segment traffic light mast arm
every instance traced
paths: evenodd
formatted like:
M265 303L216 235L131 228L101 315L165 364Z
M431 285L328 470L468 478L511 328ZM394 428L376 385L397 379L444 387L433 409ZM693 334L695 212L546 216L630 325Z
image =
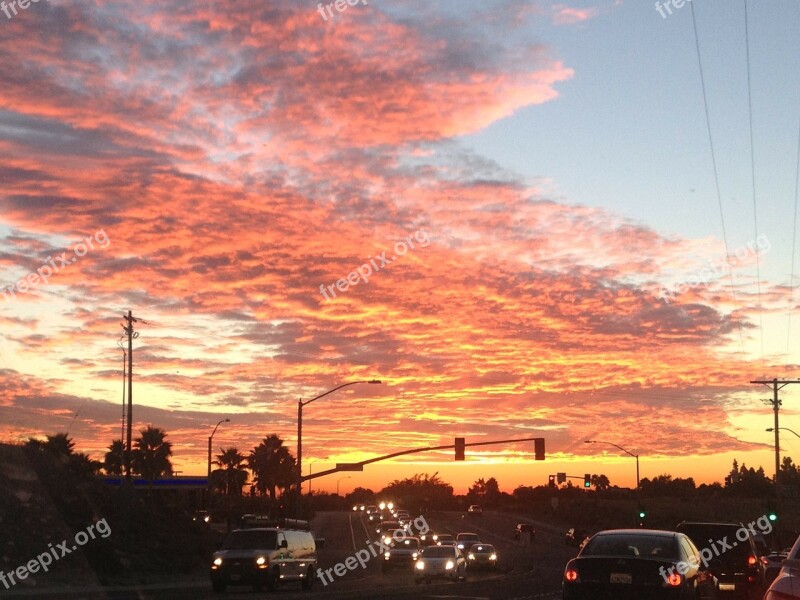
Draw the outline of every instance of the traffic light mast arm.
M449 445L434 446L401 451L366 460L353 464L362 466L373 463L401 456L417 453L440 450L455 449L455 444ZM544 438L523 438L500 440L481 442L466 443L465 447L481 446L511 443L529 441L535 441ZM302 477L303 481L332 474L342 469L334 468L323 471Z

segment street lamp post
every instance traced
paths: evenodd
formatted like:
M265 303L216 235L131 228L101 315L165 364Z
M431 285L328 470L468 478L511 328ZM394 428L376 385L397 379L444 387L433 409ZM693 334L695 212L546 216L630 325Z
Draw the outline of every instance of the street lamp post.
M207 467L208 485L210 486L211 468L212 460L211 462L212 454L212 443L213 437L217 430L220 424L224 422L230 422L230 418L225 418L217 423L212 433L208 438L208 460Z
M336 495L339 496L339 485L340 481L351 478L351 476L345 476L343 477L338 479L337 482Z
M345 387L358 384L380 384L381 380L374 380L349 382L336 387L307 401L303 401L302 398L298 400L298 419L297 442L297 483L296 487L297 503L295 511L296 515L299 516L300 500L302 493L302 425L303 407L325 396Z
M312 473L312 465L316 462L322 460L326 460L330 457L326 457L322 458L317 458L309 462L309 477ZM308 492L309 496L311 493L311 479L309 479Z
M636 459L636 481L637 499L640 491L640 481L639 458L639 454L634 454L614 443L609 442L605 441L591 440L586 440L585 443L602 444L612 445L617 448L623 452Z

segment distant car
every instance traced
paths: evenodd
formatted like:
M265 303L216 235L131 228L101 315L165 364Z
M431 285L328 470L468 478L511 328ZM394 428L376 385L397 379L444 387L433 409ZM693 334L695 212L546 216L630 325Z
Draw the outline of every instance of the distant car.
M381 538L384 544L389 544L395 540L401 540L410 537L405 530L401 528L391 529L382 534Z
M793 546L789 551L776 578L771 583L764 597L764 600L788 600L800 598L800 537L798 537Z
M421 543L425 546L436 545L439 537L437 533L433 530L429 530L425 533L418 533L417 537L419 538Z
M497 568L497 552L494 546L490 544L477 543L472 545L468 548L466 556L468 568L473 569L487 568L493 570Z
M454 536L449 534L439 534L435 545L449 545L456 546L456 540Z
M604 530L594 535L581 550L578 555L567 563L563 576L562 600L635 599L649 600L673 598L683 600L715 600L717 596L717 582L710 568L704 567L698 550L689 537L682 533L643 529Z
M400 529L401 525L396 521L390 520L382 521L376 529L376 533L382 535L387 531L391 529Z
M205 510L198 510L194 512L192 519L193 522L206 525L209 525L211 521L211 516L209 512Z
M421 553L422 547L418 538L412 537L407 537L401 540L392 540L389 545L390 549L384 552L382 567L384 571L388 570L391 566L395 566L411 568Z
M586 532L584 530L577 528L570 528L567 532L565 537L565 541L567 545L579 547L583 543L587 536Z
M474 533L468 532L461 532L463 533L458 533L456 537L457 547L461 552L465 552L472 544L480 542L480 536Z
M765 565L760 559L752 534L740 523L705 523L684 521L677 525L676 530L689 536L699 549L719 550L720 546L716 542L726 539L731 547L720 552L718 558L719 564L714 573L718 580L718 588L720 592L728 592L744 598L761 598L765 587ZM740 539L741 531L745 532L745 540Z
M482 507L480 505L474 504L468 507L467 513L471 515L479 516L482 515L483 511Z
M416 562L414 567L415 577L415 583L420 584L423 580L427 583L434 579L443 578L454 580L464 580L467 566L465 559L454 545L443 545L441 546L431 546L424 549Z
M515 540L520 540L523 533L528 532L533 540L535 536L535 531L532 525L525 523L518 523L515 528L513 535Z
M765 569L765 583L768 585L772 583L779 573L783 565L783 561L787 559L789 555L789 551L770 552L765 555L760 557Z

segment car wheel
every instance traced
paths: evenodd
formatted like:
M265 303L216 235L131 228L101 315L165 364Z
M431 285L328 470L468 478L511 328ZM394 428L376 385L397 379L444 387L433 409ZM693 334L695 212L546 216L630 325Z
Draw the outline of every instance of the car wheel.
M311 590L313 586L315 574L313 569L310 565L307 571L306 576L301 583L301 588L304 590Z
M212 588L215 593L221 593L225 592L226 588L226 584L223 582L212 582Z

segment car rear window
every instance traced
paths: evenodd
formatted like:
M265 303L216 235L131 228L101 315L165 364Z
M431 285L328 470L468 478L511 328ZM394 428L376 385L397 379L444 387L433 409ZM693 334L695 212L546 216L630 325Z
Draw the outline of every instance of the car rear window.
M674 536L625 534L610 534L604 535L600 534L593 537L583 549L580 556L634 556L674 560L678 558L678 549Z

